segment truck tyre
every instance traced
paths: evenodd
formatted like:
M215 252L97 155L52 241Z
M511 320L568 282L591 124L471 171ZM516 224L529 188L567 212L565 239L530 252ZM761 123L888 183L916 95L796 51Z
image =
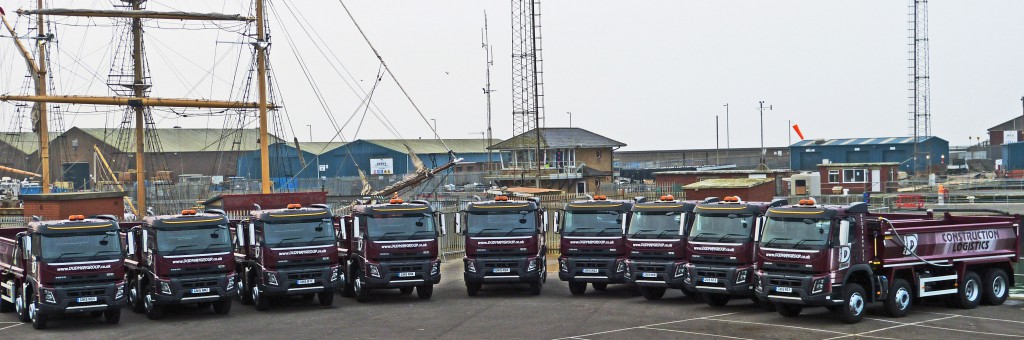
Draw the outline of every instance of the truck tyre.
M23 322L27 322L31 321L29 314L28 304L28 300L24 296L24 288L16 288L15 307L16 311L19 321Z
M213 308L214 312L218 314L225 315L229 313L231 309L232 305L232 299L224 299L213 304Z
M598 282L594 282L596 283L592 283L592 285L595 291L606 291L607 289L608 283Z
M571 295L578 296L582 295L585 293L587 286L587 282L569 281L568 284Z
M407 295L412 294L415 288L416 287L400 287L399 290L400 294L403 295Z
M841 321L848 324L858 323L863 317L866 308L867 300L864 289L858 283L848 283L843 290L843 298L844 304L838 308L835 312Z
M466 282L467 291L467 295L470 296L477 296L481 288L481 283L477 282Z
M140 295L142 291L141 286L141 282L138 278L129 279L128 304L132 311L136 313L141 313L145 311L144 306L141 300Z
M333 305L334 297L334 293L333 289L325 289L325 290L317 294L318 301L320 305L324 307L328 307Z
M49 316L45 314L40 312L37 307L37 301L35 301L34 295L30 294L28 297L30 302L29 305L29 313L31 321L33 328L38 330L45 329L47 326Z
M355 280L350 279L347 275L340 294L344 297L353 297L354 295L354 288L353 281Z
M258 311L265 311L269 309L270 305L270 300L268 296L263 295L259 288L258 284L253 284L251 288L252 292L252 297L253 303Z
M730 301L731 297L725 294L718 294L702 293L702 297L709 306L713 306L717 307L724 306Z
M109 309L103 313L104 319L105 324L119 324L121 317L121 309L116 307L112 309Z
M971 309L976 308L979 304L983 295L981 281L977 274L972 271L966 271L959 285L957 293L953 299L956 306L965 309Z
M251 288L250 288L253 283L252 278L248 270L243 270L241 277L239 280L237 287L240 300L243 305L249 305L253 304Z
M755 296L754 296L750 298L753 303L762 310L768 312L775 311L776 307L774 304L769 301L762 300L759 298Z
M369 288L364 287L362 283L361 275L358 275L354 283L354 294L356 298L357 302L364 303L369 301Z
M643 294L642 293L639 286L638 286L632 285L634 286L630 286L629 290L630 296L635 297L641 296Z
M903 279L895 279L887 298L883 302L887 313L889 316L897 318L906 316L913 302L913 295L909 283Z
M777 312L781 315L785 317L798 317L804 307L801 305L790 304L776 303L775 305Z
M650 300L659 300L665 295L666 288L662 287L647 287L641 286L640 289L641 294L645 299Z
M152 295L144 291L144 302L146 315L148 319L153 320L157 320L163 318L164 310L163 306L157 305L153 300Z
M418 286L416 289L417 295L419 299L424 300L429 300L432 296L433 288L433 284L428 283Z
M1004 303L1008 297L1008 287L1009 287L1007 275L1002 269L996 268L990 268L985 272L983 280L983 302L988 305L1000 305Z
M530 289L530 294L533 295L541 295L542 285L543 287L542 282L539 278L536 282L531 282L529 287Z

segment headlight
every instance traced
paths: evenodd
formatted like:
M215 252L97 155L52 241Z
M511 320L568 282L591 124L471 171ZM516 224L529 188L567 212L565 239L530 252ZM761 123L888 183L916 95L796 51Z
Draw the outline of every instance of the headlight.
M616 266L616 271L617 273L621 273L626 272L628 267L625 261L623 260L624 261L619 261Z
M814 294L822 292L824 290L825 282L826 278L823 278L825 277L814 280L812 285L812 289L811 293Z
M674 277L679 277L686 276L687 272L687 269L685 264L680 264L676 265L675 270Z
M477 272L474 261L470 260L467 260L466 263L466 271L470 273L475 273Z
M332 268L330 279L331 282L337 281L339 278L339 269L335 267L336 268Z
M736 284L741 284L746 282L747 281L748 271L747 269L744 269L737 272L736 280Z
M373 264L368 264L369 272L371 276L379 278L381 277L381 274L378 266Z
M52 291L47 289L42 289L44 300L44 302L51 304L56 304L56 302L55 297Z
M124 296L124 285L122 282L121 284L117 284L115 288L115 300L119 300L123 298Z
M266 272L267 282L269 285L273 285L275 286L279 285L279 283L275 273L273 272Z
M564 258L560 258L559 261L560 271L564 272L568 272L568 268L566 259Z
M431 269L430 274L431 276L438 275L440 270L440 262L434 262Z
M228 275L226 286L225 288L227 292L228 291L233 290L235 287L235 276L233 275L229 276Z
M527 272L531 272L537 270L538 267L537 262L540 260L536 258L532 258L528 260L529 262L528 269L527 267Z
M167 295L172 295L171 290L168 282L162 281L160 281L159 284L161 293Z
M761 276L759 272L755 272L754 275L754 289L759 292L762 291L762 280Z

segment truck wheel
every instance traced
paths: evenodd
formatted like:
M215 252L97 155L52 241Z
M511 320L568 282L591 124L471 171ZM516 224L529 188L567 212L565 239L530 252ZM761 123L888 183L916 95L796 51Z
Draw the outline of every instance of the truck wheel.
M630 286L629 291L630 296L635 297L641 296L642 294L640 287L633 285L635 286Z
M354 289L353 280L349 279L346 275L346 278L343 284L343 287L341 291L341 295L344 297L350 297L354 296Z
M141 313L145 311L144 306L140 298L140 292L142 291L140 285L142 280L134 279L130 279L129 282L128 300L128 304L133 312L137 313Z
M432 296L433 288L433 284L428 283L418 286L416 289L417 295L419 299L424 300L429 300Z
M717 307L724 306L730 301L731 297L725 294L716 294L702 293L702 297L709 306L713 306Z
M978 306L981 300L982 295L981 280L975 272L967 270L959 285L957 294L954 298L954 303L959 307L965 309L972 309Z
M213 304L213 308L214 312L218 314L225 315L229 313L231 309L232 305L232 299L224 299Z
M400 294L403 295L407 295L412 294L415 287L400 287L399 290Z
M606 291L607 289L608 284L606 283L598 282L594 282L596 283L592 283L592 285L595 291Z
M238 294L240 300L243 305L249 305L253 304L252 295L250 286L253 282L248 270L244 270L240 278L237 286Z
M755 296L750 298L753 303L762 310L770 312L771 311L775 311L776 306L772 303L769 301L765 301Z
M665 295L666 288L662 287L647 287L641 286L640 289L641 294L645 299L650 300L659 300Z
M481 283L477 282L466 282L467 291L467 295L470 296L477 296L481 288Z
M788 304L776 303L775 305L777 312L781 315L785 317L798 317L804 307L802 305Z
M265 311L269 309L270 303L270 299L262 294L257 284L253 284L251 288L252 292L252 297L253 303L258 311Z
M1006 273L1002 269L996 268L991 268L985 272L983 283L983 303L990 305L1000 305L1004 303L1008 296L1008 281Z
M103 313L104 317L104 322L107 324L117 324L120 322L121 314L121 309L116 307L113 309L109 309Z
M33 328L38 330L45 329L47 326L49 316L40 312L37 307L37 302L33 300L35 300L33 295L29 295L29 300L31 301L29 305L29 313L31 321Z
M27 304L28 300L24 298L24 288L16 288L15 307L16 311L19 321L23 322L27 322L31 321L29 314L29 309Z
M884 300L884 304L887 314L895 318L903 317L907 315L912 304L913 298L909 283L903 279L894 280L892 288L889 293L888 297Z
M585 292L587 287L587 283L585 282L569 281L568 283L569 289L571 294L575 296L583 295Z
M334 297L334 293L333 289L325 289L325 290L317 294L317 296L320 306L328 307L333 305Z
M356 298L357 302L364 303L369 301L369 288L364 287L362 283L361 275L358 276L354 283L354 294Z
M843 290L843 298L844 304L835 312L841 321L848 324L858 323L863 317L864 312L866 308L867 301L864 290L858 283L848 283Z
M542 280L538 280L534 282L531 282L529 287L530 289L530 294L533 295L539 295L541 294L542 286Z
M164 309L163 306L158 305L154 302L151 294L145 294L143 302L145 307L146 316L151 320L156 320L162 318L164 313Z

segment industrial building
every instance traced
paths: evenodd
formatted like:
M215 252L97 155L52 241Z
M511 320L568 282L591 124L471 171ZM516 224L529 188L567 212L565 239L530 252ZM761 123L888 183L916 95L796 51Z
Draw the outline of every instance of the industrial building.
M804 140L790 146L790 168L795 171L813 171L818 170L818 164L841 163L873 163L894 162L899 164L899 170L913 175L916 171L933 172L944 171L949 155L949 143L941 138L931 136L917 138L918 164L914 164L914 152L915 148L914 137L888 137Z
M510 154L509 158L502 158L500 171L484 177L503 186L532 186L536 180L540 179L540 187L576 193L594 192L603 183L611 183L613 174L613 152L625 144L580 128L540 128L531 130L491 146L489 149ZM536 153L539 147L541 154Z

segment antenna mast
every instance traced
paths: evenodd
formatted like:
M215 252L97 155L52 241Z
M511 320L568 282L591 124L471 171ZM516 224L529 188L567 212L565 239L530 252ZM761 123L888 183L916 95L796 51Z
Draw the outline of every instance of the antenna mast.
M535 129L536 146L534 161L537 173L535 180L535 186L540 187L541 165L541 157L540 146L541 142L540 127L542 127L544 102L543 97L543 83L542 78L543 72L540 15L540 0L512 0L512 10L513 56L513 134L517 136L531 130Z
M927 0L911 0L909 25L911 54L910 77L911 105L910 120L912 133L914 141L913 169L916 173L919 168L919 160L921 152L919 148L920 137L930 137L931 129L929 73L929 56L927 8Z
M491 88L490 74L491 66L493 66L493 52L491 47L489 44L489 39L486 10L484 13L484 27L482 33L483 37L482 47L485 51L486 63L486 82L485 87L483 90L486 96L487 108L486 112L487 116L486 120L487 124L486 135L488 150L488 167L493 163L491 150L488 148L493 144L492 137L492 108L491 93L494 92Z

